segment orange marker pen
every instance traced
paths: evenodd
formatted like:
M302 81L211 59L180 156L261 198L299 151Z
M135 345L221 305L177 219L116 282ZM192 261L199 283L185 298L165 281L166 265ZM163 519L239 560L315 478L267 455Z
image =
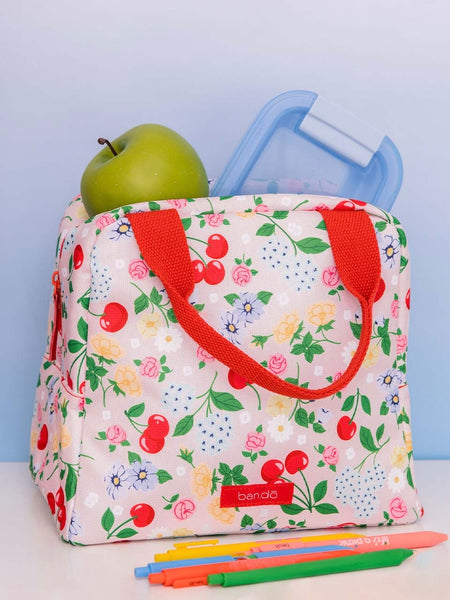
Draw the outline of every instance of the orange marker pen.
M202 585L208 585L207 576L213 574L267 568L285 565L321 560L329 558L335 558L355 554L354 550L349 548L343 548L338 550L321 552L299 554L293 555L268 558L254 558L250 555L247 559L243 559L227 562L210 564L164 570L159 573L153 573L148 576L149 582L153 584L159 583L165 586L182 587L192 587Z

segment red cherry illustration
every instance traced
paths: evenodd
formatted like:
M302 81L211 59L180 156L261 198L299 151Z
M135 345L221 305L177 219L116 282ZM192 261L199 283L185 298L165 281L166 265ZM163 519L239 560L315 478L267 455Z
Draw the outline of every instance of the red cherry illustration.
M384 281L381 277L380 279L379 286L377 291L375 295L374 302L376 302L383 296L386 286Z
M217 260L213 260L208 262L205 268L205 272L204 277L205 282L211 285L216 285L220 283L224 279L225 275L225 270L221 262Z
M213 234L207 239L208 245L206 250L206 254L211 258L219 259L224 257L228 251L228 243L226 239L222 235L218 234Z
M145 527L150 524L153 520L155 516L155 512L153 508L147 504L141 503L133 506L130 510L130 516L134 518L133 522L135 526L140 528Z
M54 494L51 492L50 491L47 495L47 501L51 511L51 514L54 515L56 510L56 506Z
M69 371L66 371L66 379L67 385L72 391L73 389L73 382L71 377Z
M357 426L355 422L351 420L349 416L345 415L338 421L337 428L337 432L339 437L343 440L349 440L356 434Z
M116 332L124 327L128 319L128 313L124 306L116 302L112 302L107 304L104 309L103 315L100 319L100 325L105 331L110 332Z
M79 387L79 392L82 396L84 393L84 391L86 382L84 381L82 381Z
M230 385L235 389L242 389L247 385L247 381L239 374L230 369L228 373L228 380Z
M286 469L290 474L294 474L305 469L308 465L309 459L306 453L302 451L298 450L294 450L288 454L285 460L285 465Z
M154 440L159 440L164 439L168 435L169 431L169 424L167 420L164 416L157 414L153 414L148 419L148 427L146 430L146 435Z
M151 438L148 434L148 429L146 429L139 439L139 444L142 449L146 452L151 454L155 454L161 451L165 443L164 438L159 439L155 439Z
M409 288L406 294L405 301L407 309L410 310L410 290Z
M80 245L77 245L74 250L73 258L73 262L74 268L75 270L79 269L82 265L83 264L84 256L82 248Z
M40 431L40 433L37 442L37 447L39 450L43 450L46 448L48 441L48 429L46 424L44 424Z
M55 498L56 506L60 508L63 506L64 506L65 499L64 492L61 486L58 490L56 493Z
M275 459L267 460L263 465L261 469L261 475L262 479L268 483L272 483L280 477L284 471L284 467L283 463L279 460Z
M60 532L64 528L66 521L66 512L65 505L58 509L57 520L59 522L59 526Z
M205 265L201 260L197 259L193 261L192 260L193 274L193 278L195 283L198 283L202 281L204 277L205 271Z
M350 200L344 200L340 202L339 202L334 209L335 210L355 210L355 206L354 201Z

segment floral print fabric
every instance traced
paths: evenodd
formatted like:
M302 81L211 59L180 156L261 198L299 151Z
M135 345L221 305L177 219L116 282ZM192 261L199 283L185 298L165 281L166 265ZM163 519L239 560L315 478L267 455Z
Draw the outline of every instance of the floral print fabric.
M358 525L411 523L423 513L415 490L406 366L409 302L409 261L405 233L396 218L372 206L337 198L296 195L266 195L151 202L122 207L88 220L80 197L74 198L62 220L55 263L60 283L50 307L47 350L40 370L31 434L30 472L46 499L62 537L73 544L92 544L118 540ZM359 373L350 384L330 398L309 402L276 395L245 381L190 339L178 324L164 288L141 257L126 215L131 211L178 209L188 241L196 285L190 301L212 327L278 377L304 387L319 388L339 379L357 349L361 327L360 306L341 283L319 208L367 210L377 233L383 276L375 303L371 344ZM291 504L266 506L220 507L221 486L261 484L292 481L295 491Z

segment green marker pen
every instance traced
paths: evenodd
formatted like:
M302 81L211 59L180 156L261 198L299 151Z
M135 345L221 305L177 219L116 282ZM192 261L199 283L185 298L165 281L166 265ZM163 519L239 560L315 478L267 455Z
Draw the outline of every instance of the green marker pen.
M248 571L213 574L208 576L208 585L219 585L227 587L272 581L276 581L354 571L371 569L384 567L397 566L412 555L414 551L407 549L390 549L343 557L320 560L315 562L282 566Z

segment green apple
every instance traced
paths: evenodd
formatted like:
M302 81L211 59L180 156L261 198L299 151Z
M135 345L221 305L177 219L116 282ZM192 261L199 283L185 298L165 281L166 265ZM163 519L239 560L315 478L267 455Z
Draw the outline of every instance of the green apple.
M208 195L209 189L206 171L194 148L181 136L167 127L156 124L142 124L131 129L111 142L99 137L99 143L107 145L88 164L81 178L81 195L88 214L92 216L121 206L145 201L203 197Z

